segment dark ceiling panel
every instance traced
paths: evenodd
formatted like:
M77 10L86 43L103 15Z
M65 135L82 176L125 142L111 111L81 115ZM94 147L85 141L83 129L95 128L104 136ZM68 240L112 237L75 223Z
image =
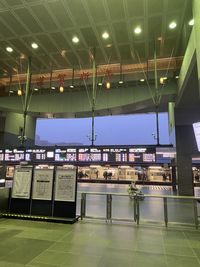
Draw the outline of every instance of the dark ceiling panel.
M150 17L148 21L148 38L151 39L157 39L157 38L162 36L162 16L153 16L155 17Z
M84 25L89 25L90 23L88 17L82 4L81 1L69 0L68 1L64 1L64 2L66 6L71 12L73 16L74 20L79 26Z
M46 52L51 52L49 53L54 52L58 50L56 48L47 35L38 35L37 37L39 41L39 43L43 45L43 47L45 47Z
M55 42L57 46L60 50L68 50L70 47L67 41L64 37L60 32L56 32L58 33L52 33L51 36Z
M133 17L131 18L138 17L143 17L144 15L144 0L139 0L141 1L135 0L125 0L127 1L127 5L129 17Z
M124 9L123 5L123 1L121 0L107 0L107 4L109 8L111 18L114 20L126 19L125 18Z
M23 2L20 0L6 0L6 4L7 4L12 7L13 6L21 5Z
M130 61L131 57L131 50L130 45L120 45L119 48L120 53L122 61L122 63Z
M3 12L1 12L1 17L6 23L13 31L14 32L18 35L20 36L28 33L27 31L18 21L13 15L11 12L7 11Z
M119 44L121 43L125 43L127 42L128 44L129 40L127 30L126 23L124 22L117 22L119 23L114 23L113 25L115 33L116 39Z
M42 5L35 5L37 6L32 6L31 8L33 12L40 22L40 23L43 27L45 30L50 31L56 30L57 28L56 24L54 22L48 12L46 8Z
M13 37L13 33L12 32L5 24L1 22L0 25L0 31L1 37L8 38Z
M65 10L63 4L62 6L62 2L56 1L55 2L51 2L48 4L49 8L51 11L55 19L59 22L60 26L61 27L65 29L68 28L73 27L73 24L66 11Z
M89 47L93 47L97 46L98 42L94 33L91 27L87 27L89 28L85 28L81 29L82 34L84 39Z
M33 17L28 10L29 9L23 8L19 8L21 9L16 9L15 12L17 14L18 18L20 18L23 23L27 26L32 33L37 33L42 31L41 27L39 25Z
M103 4L103 2L98 0L85 0L87 4L91 14L96 24L97 23L101 23L105 21L106 20L106 16Z
M165 0L149 0L151 1L147 1L148 5L148 10L149 16L151 16L158 13L163 13L164 11L164 1L167 1Z

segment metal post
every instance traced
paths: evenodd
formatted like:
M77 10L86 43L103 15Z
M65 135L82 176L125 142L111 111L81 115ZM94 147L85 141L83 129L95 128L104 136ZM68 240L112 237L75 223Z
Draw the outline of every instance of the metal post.
M137 219L137 200L134 196L134 220L136 223Z
M107 194L106 197L106 219L107 223L108 221L112 222L112 196L111 194Z
M197 204L197 200L195 199L193 200L194 208L194 221L196 229L198 229L199 222L198 221L198 215Z
M23 114L24 118L23 129L21 140L21 145L23 146L25 141L26 127L26 121L28 105L29 95L31 80L31 56L30 58L29 56L28 61L27 77L26 84L25 97L24 110Z
M81 193L81 211L80 212L81 216L81 220L83 220L84 216L85 218L86 212L86 193Z
M164 217L165 225L167 228L168 224L168 213L167 202L167 198L165 197L163 198L164 210Z

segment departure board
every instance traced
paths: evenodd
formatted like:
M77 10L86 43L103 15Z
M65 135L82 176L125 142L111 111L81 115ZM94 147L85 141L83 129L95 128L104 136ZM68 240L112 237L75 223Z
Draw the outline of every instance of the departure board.
M68 162L72 161L72 162L76 161L76 150L75 148L73 149L56 149L55 152L55 161L64 162Z
M5 149L4 156L4 160L7 161L15 162L24 161L25 157L24 155L25 155L23 150L13 149Z
M129 148L129 162L142 163L155 162L156 160L156 153L155 149L141 148Z

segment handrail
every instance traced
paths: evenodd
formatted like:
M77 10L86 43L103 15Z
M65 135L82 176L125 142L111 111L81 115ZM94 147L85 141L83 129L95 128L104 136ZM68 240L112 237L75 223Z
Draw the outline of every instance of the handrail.
M91 216L86 216L86 196L89 195L97 195L106 196L106 216L102 218L97 217L100 219L106 219L106 222L112 222L112 220L120 220L112 217L112 197L114 196L129 197L130 195L126 193L122 193L102 192L87 192L79 191L77 192L81 194L81 209L80 213L81 217L81 221L84 218L98 218ZM156 195L144 194L144 198L159 198L163 199L164 222L166 227L168 226L168 204L167 200L170 199L191 200L193 201L194 215L194 224L196 229L198 229L199 223L198 216L197 201L200 201L200 197L187 196L183 196L161 195ZM140 198L141 196L136 193L136 194L133 195L134 206L133 204L134 219L134 223L135 221L139 226L140 218ZM119 219L122 221L127 221L127 219Z

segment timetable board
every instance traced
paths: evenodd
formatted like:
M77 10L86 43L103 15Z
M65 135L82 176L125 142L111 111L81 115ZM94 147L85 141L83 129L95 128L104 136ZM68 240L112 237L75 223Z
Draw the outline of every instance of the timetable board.
M34 172L33 182L33 186L32 199L43 200L51 200L52 198L53 179L53 169L35 169Z
M57 169L56 174L55 185L54 200L58 201L62 201L73 202L75 201L76 179L76 169Z
M12 191L12 198L17 198L28 199L30 198L30 194L32 175L32 168L16 168L14 174L14 181Z

